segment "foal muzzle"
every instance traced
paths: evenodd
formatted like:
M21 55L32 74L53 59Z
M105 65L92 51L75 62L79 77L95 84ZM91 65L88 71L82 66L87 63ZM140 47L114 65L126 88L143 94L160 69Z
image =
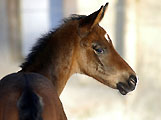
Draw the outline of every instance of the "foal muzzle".
M126 83L120 82L117 84L117 88L122 95L125 95L129 92L134 90L136 86L137 82L137 79L135 75L131 75L127 81Z

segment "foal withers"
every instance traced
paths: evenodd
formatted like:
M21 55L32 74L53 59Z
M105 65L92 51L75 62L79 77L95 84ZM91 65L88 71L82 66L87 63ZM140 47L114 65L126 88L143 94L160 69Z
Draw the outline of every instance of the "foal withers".
M9 75L2 79L0 83L0 120L14 120L26 118L37 120L65 120L66 118L58 96L60 95L67 81L72 74L77 73L85 74L94 78L100 82L108 86L119 90L121 94L125 95L129 92L135 89L136 83L137 81L135 72L131 69L129 65L123 60L115 50L112 44L112 42L109 36L103 28L99 26L99 23L102 19L105 14L108 4L108 2L105 6L101 6L99 10L87 16L80 16L76 15L67 20L57 29L49 33L45 36L40 39L26 59L26 60L21 66L22 70L15 74ZM11 117L7 117L9 112ZM106 33L108 35L105 37Z

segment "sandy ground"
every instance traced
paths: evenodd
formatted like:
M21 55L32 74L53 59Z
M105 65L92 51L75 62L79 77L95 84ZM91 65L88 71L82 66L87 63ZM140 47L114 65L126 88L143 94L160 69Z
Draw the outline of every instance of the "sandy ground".
M128 97L133 97L134 93L130 94L126 96L122 96L117 90L114 90L98 82L94 79L81 75L74 75L69 81L61 96L62 101L64 105L65 110L69 119L70 120L129 120L128 113L127 115L128 112L130 101Z
M116 90L110 88L89 77L82 75L76 74L71 77L66 86L63 92L60 97L64 107L64 109L69 120L161 120L161 102L160 104L161 99L160 92L159 93L160 88L154 87L152 91L148 89L148 85L146 86L142 86L142 82L139 82L137 90L125 96L123 96ZM15 72L20 69L19 68L19 63L12 63L7 65L5 64L1 64L0 74L0 78L9 73Z

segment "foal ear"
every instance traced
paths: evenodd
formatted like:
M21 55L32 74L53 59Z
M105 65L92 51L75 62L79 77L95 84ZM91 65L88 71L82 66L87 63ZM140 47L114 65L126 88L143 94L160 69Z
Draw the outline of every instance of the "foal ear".
M107 2L105 5L106 6L101 6L100 9L91 14L80 20L79 25L80 29L83 29L79 32L89 32L92 28L93 30L93 26L94 28L98 23L99 25L99 23L102 19L103 18L107 8L108 4Z

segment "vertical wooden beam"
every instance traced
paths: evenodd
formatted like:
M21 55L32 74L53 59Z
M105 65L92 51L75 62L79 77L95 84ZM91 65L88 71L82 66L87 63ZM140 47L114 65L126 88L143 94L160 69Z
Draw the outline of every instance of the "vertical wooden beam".
M7 4L5 0L0 0L0 58L3 58L1 59L0 60L0 67L2 63L3 65L4 63L3 64L4 60L6 62L10 59L10 55L8 43L8 19L7 10L6 8Z
M22 58L21 49L21 26L20 11L20 0L7 0L7 4L8 16L8 22L9 26L8 24L9 28L8 26L9 34L9 41L11 56L12 59L13 57L13 60L18 60Z
M116 41L116 48L119 53L123 58L124 54L124 41L125 27L125 0L118 0L116 4L116 22L115 27L116 33L115 31Z
M126 0L125 15L126 22L125 27L125 50L124 48L125 52L125 57L128 62L133 69L137 68L136 67L137 55L136 56L137 46L137 41L138 37L137 39L138 34L137 29L138 29L137 16L137 1L135 0Z
M49 6L50 20L50 27L51 29L57 27L55 26L59 26L57 25L61 23L60 22L63 17L63 0L49 0Z

